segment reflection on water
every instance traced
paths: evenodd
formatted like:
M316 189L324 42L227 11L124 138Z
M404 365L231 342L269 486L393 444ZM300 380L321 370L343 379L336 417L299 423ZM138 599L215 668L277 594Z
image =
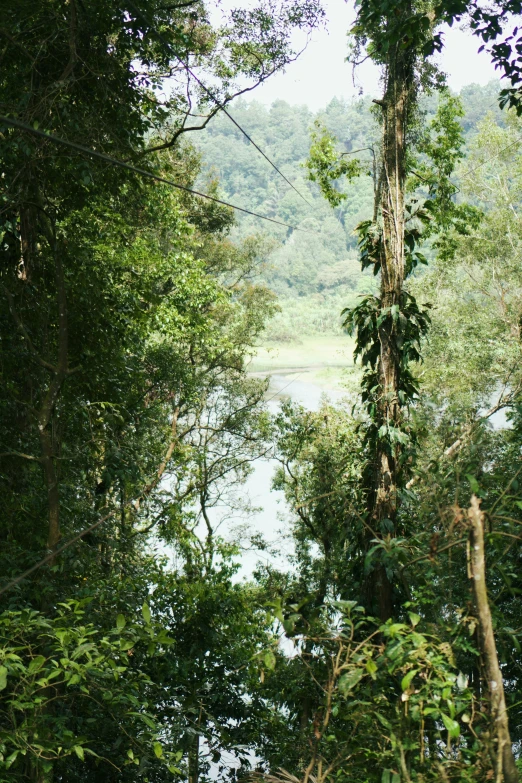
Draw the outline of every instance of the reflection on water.
M279 401L283 399L291 399L309 410L318 410L322 398L327 397L334 402L340 401L348 395L343 391L332 389L327 389L317 384L301 380L301 376L306 372L304 371L286 375L275 374L271 376L269 389L267 395L270 409L272 409L272 403L276 401L273 410L277 409Z

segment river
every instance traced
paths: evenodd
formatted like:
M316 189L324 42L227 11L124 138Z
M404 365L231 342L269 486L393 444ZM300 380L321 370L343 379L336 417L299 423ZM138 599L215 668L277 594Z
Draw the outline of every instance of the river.
M258 459L253 466L253 471L246 483L244 490L250 502L256 509L243 523L251 534L260 534L269 546L268 550L252 549L243 549L238 578L249 578L258 563L270 564L279 568L291 568L290 560L293 550L293 542L290 534L288 513L282 492L272 489L271 485L278 462L274 459ZM291 369L288 374L276 373L270 375L270 383L267 393L267 407L271 413L276 413L282 400L289 399L312 411L318 409L322 399L326 396L331 402L340 402L348 396L344 391L301 379L308 374L308 368Z

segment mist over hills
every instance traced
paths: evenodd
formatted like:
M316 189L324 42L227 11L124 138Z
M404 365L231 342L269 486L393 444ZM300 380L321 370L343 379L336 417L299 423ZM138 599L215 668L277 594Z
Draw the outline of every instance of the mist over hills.
M273 238L275 247L263 272L263 280L279 297L282 311L269 325L267 339L282 341L295 339L300 334L339 330L340 310L356 303L358 295L372 291L376 283L370 272L362 273L357 258L355 225L372 215L372 181L369 175L362 176L344 189L348 198L334 211L322 197L317 186L307 180L303 165L310 148L310 132L315 120L320 120L338 139L340 152L354 152L371 170L372 154L368 148L378 139L379 130L373 115L371 98L366 97L354 102L333 98L323 111L314 113L305 106L278 101L267 107L255 101L236 100L230 112L311 205L306 203L270 166L225 115L217 115L203 132L197 134L197 146L203 158L203 176L217 178L221 195L229 200L248 209L304 229L309 233L288 230L238 212L235 235L239 238L258 232ZM490 112L502 124L502 115L497 102L499 83L493 80L487 86L469 85L459 92L465 111L462 123L467 141L476 133L477 124ZM435 111L438 98L434 95L423 101L422 109L428 119Z

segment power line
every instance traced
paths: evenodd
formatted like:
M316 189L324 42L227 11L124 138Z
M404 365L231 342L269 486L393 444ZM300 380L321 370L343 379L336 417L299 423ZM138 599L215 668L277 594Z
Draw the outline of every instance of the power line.
M506 146L502 148L496 153L487 158L486 160L476 166L469 169L467 171L460 175L460 178L463 178L481 168L494 159L500 156L502 153L511 148L522 143L522 138L520 138Z
M269 164L305 202L309 206L313 208L313 206L281 171L226 109L224 105L215 95L198 77L174 50L170 44L159 31L155 28L150 20L131 0L126 0L126 5L130 7L149 27L166 49L168 54L176 58L178 61L194 79L204 91L224 113L229 119L240 131L244 136L266 160Z
M18 584L44 565L53 560L66 549L88 534L92 532L109 519L115 515L116 510L114 510L98 520L87 528L77 534L72 538L61 546L51 552L24 572L9 582L0 589L0 596ZM132 502L128 501L125 505L128 506Z
M148 178L168 185L175 188L244 213L281 226L306 233L317 233L271 218L192 189L176 182L154 174L146 170L118 160L108 155L37 129L18 120L0 115L0 123L19 129L82 153L109 163Z

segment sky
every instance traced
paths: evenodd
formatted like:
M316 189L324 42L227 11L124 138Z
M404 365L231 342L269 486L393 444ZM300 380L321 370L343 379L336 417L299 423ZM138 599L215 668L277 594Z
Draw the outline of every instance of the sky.
M268 105L279 98L293 104L305 104L315 111L324 107L333 97L350 98L361 94L376 95L380 93L377 69L370 63L366 63L358 68L354 79L351 65L345 62L347 51L347 32L354 18L353 2L341 0L323 0L328 20L324 29L314 31L307 48L296 61L288 66L285 73L277 74L250 94L251 98ZM449 86L457 93L464 86L473 83L484 85L497 77L486 52L477 53L481 42L469 32L455 27L446 31L446 47L438 62L448 75ZM223 6L238 6L246 4L249 0L224 0Z

